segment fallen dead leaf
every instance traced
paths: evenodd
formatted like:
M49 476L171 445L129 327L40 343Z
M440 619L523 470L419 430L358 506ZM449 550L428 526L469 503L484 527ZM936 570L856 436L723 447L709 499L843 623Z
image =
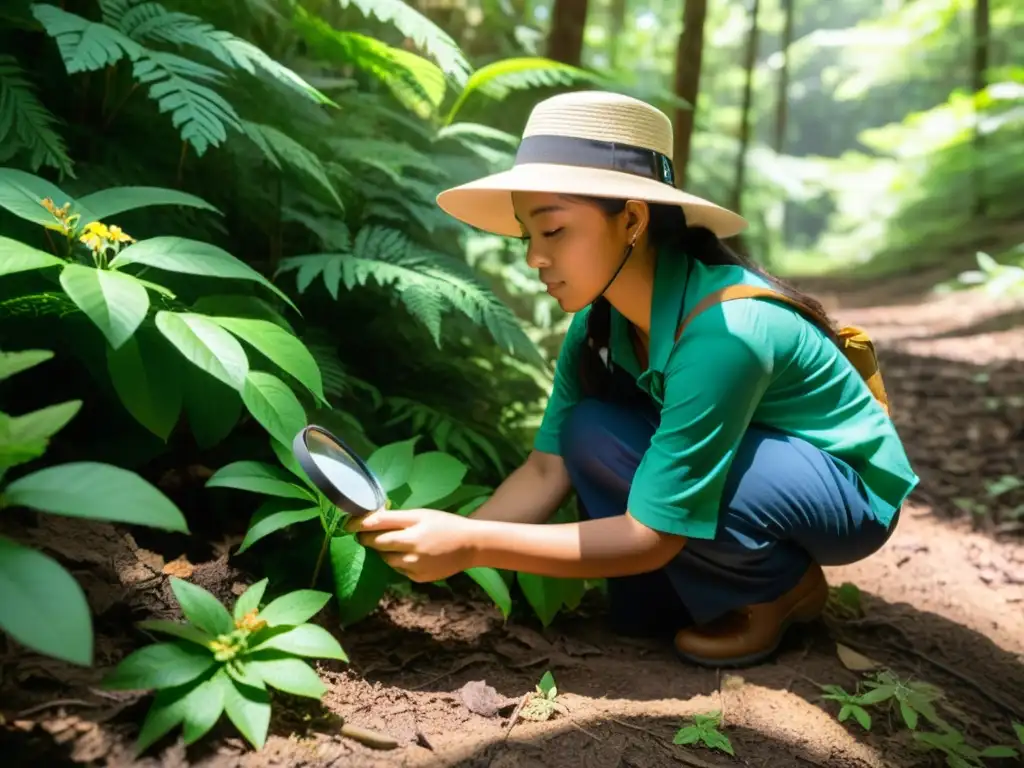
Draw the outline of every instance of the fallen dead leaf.
M848 669L855 672L865 672L877 669L882 666L880 663L840 643L836 643L837 655L842 664Z
M179 557L163 566L162 571L163 574L184 579L190 578L194 572L195 566L188 561L183 554Z
M492 717L498 714L501 710L512 706L517 702L500 694L483 680L467 682L459 691L460 699L469 711L485 717Z

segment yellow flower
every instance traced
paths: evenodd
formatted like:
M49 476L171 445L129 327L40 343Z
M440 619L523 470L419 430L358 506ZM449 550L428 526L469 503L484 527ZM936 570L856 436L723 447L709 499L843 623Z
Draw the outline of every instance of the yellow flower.
M107 227L102 223L98 221L93 221L86 225L83 231L88 235L91 234L104 239L111 239L111 234Z
M259 611L254 609L235 622L236 628L252 632L254 632L266 626L266 622L264 620L257 618Z
M129 242L136 242L136 240L123 231L117 225L111 225L108 230L108 238L114 242L124 243Z

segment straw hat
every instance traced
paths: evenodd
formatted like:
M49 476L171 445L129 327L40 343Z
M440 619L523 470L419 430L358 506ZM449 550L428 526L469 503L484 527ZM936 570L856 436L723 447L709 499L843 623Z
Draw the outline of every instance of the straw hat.
M512 237L521 237L522 229L514 214L511 193L515 191L543 192L641 200L682 206L689 225L707 227L721 239L738 234L748 224L740 215L675 187L672 161L673 133L671 121L663 112L642 101L623 95L592 90L558 95L538 103L530 115L512 168L444 191L437 196L438 205L451 216L481 230Z

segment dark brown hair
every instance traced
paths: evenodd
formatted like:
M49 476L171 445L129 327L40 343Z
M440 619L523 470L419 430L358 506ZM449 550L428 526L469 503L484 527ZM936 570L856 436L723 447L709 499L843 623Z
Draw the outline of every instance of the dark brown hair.
M689 227L682 208L675 205L648 203L650 214L648 232L651 245L659 250L678 252L680 258L689 257L709 266L740 266L764 278L773 289L794 300L805 309L805 318L821 329L832 342L838 344L837 333L822 305L784 281L772 275L751 260L731 249L706 227ZM590 396L602 397L607 396L612 385L610 372L600 356L600 350L609 348L611 325L611 304L602 296L593 302L588 318L586 341L580 360L580 376L584 391ZM620 214L625 208L627 201L623 199L573 196L573 198L596 206L609 216Z

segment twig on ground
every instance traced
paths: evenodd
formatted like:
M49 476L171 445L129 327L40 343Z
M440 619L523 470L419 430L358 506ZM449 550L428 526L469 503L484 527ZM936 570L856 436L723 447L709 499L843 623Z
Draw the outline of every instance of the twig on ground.
M529 699L531 693L529 692L522 696L512 713L504 737L504 741L508 739L513 729L518 722L520 713L523 708Z
M341 726L340 731L341 735L354 740L370 748L385 750L395 749L399 746L399 742L395 738L383 733L346 723Z
M42 703L25 709L17 713L15 717L20 719L46 710L51 708L71 706L94 708L102 705L90 702L79 699L59 699Z

